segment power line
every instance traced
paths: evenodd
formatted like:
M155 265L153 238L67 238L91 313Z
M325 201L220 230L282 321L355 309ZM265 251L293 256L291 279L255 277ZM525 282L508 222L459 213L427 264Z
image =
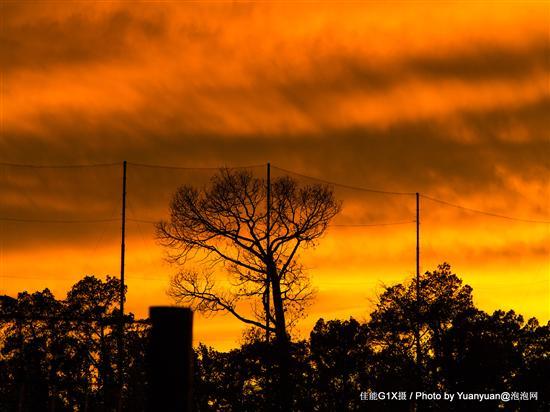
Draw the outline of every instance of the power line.
M52 169L63 168L82 168L101 167L120 166L122 162L89 164L79 164L57 165L44 165L28 164L4 162L0 162L0 166L10 167L25 168ZM150 168L170 169L193 170L217 170L225 168L230 169L241 169L263 167L266 165L262 164L248 165L238 166L206 167L189 167L169 165L150 164L134 162L127 162L128 165Z
M7 274L2 274L1 273L0 278L25 279L30 280L48 280L52 279L50 277L38 276L17 275ZM70 281L74 280L73 277L57 277L56 280L66 281Z
M271 166L281 171L308 179L318 181L330 185L349 189L373 193L392 195L416 195L412 192L403 192L391 191L348 185L327 180L303 174L276 166ZM504 215L471 208L421 194L420 196L431 201L471 212L509 220L529 223L550 224L550 221L545 220L527 219ZM0 166L43 169L90 168L115 166L119 166L120 163L78 164L66 165L42 165L24 164L0 162ZM62 219L58 220L54 219L32 219L9 217L0 217L0 221L8 221L26 223L77 223L92 223L113 222L121 220L119 219L84 219L66 220ZM221 167L189 167L149 164L128 162L129 165L140 167L155 168L189 170L219 170ZM408 221L406 222L396 222L373 224L330 225L334 227L355 227L384 226L388 225L412 223ZM263 164L257 165L226 167L229 169L242 169L259 167L263 167ZM136 222L153 224L157 222L139 219L127 219Z
M5 167L29 168L44 169L54 169L77 168L92 168L101 167L120 166L120 163L109 163L87 164L81 164L59 165L44 165L26 164L12 163L4 162L0 162L0 166Z
M56 223L65 224L70 224L74 223L78 224L85 223L97 223L116 222L120 221L120 218L108 218L90 219L68 220L44 219L32 219L22 218L4 217L0 217L0 221L8 221L22 223L47 223L58 224Z
M15 279L38 280L48 280L48 281L52 278L48 276L35 276L21 275L5 274L1 274L0 278ZM143 276L139 276L131 275L125 278L132 280L136 279L136 280L159 281L163 281L167 280L168 276L160 277L162 276L149 276L147 277ZM73 281L77 280L76 275L73 277L59 277L55 280L66 281Z
M167 276L163 277L153 276L146 277L148 276L135 276L133 275L126 278L133 280L155 281L159 281L157 282L163 281L163 282L170 278Z
M485 215L515 221L531 223L550 224L550 221L539 220L527 219L520 218L489 212L471 208L456 204L446 201L438 199L425 195L419 195L422 197L429 200L449 206L457 208L471 212Z
M150 254L149 253L149 249L147 246L147 241L145 240L145 236L142 231L140 223L146 223L138 219L134 219L127 217L126 219L127 221L131 221L137 223L137 228L143 245L147 251L147 256L149 260L153 261ZM135 213L131 204L130 199L128 199L128 203L127 204L129 213L133 216L135 216ZM156 223L151 221L147 221L147 223L152 223L150 224Z
M234 166L230 167L226 166L218 167L187 167L181 166L163 165L153 164L139 163L129 162L126 164L133 166L148 168L166 169L189 170L209 170L232 169L242 169L264 167L264 164L260 164L239 166Z
M404 192L388 191L376 189L354 186L339 183L326 180L319 178L306 175L275 166L273 167L281 171L299 176L303 178L314 180L330 185L349 189L367 192L374 193L392 195L415 195L415 192Z
M520 288L525 286L539 284L548 282L547 278L533 281L511 284L485 285L472 285L464 279L465 284L471 286L473 290L480 290L499 288L499 289L508 288ZM341 282L331 281L316 281L315 284L319 286L330 285L347 285L372 284L378 281L356 281L350 280ZM126 278L132 280L157 281L166 281L170 276L145 276L131 275ZM50 280L50 277L29 276L23 275L15 275L7 274L5 275L1 275L0 278L13 279L38 280ZM67 277L57 278L57 280L64 281L79 281L75 274L75 278Z
M408 221L390 222L373 223L363 224L329 224L329 227L370 227L385 226L398 225L414 223L416 220L406 220ZM128 222L129 221L140 223L155 224L159 222L153 221L149 220L132 218L127 218Z
M148 220L133 218L128 218L125 220L138 223L157 224L158 222L156 221Z
M120 321L118 320L113 320L114 315L103 317L84 316L72 315L68 316L60 315L43 315L34 313L30 315L19 313L13 313L11 314L0 314L0 321L32 321L77 322L96 322L108 325L113 325ZM127 318L122 321L126 324L135 324L133 323L147 324L151 322L147 319L129 319Z
M409 221L391 222L374 223L370 224L330 224L329 227L373 227L386 226L399 225L415 223L417 221L413 220L407 220Z

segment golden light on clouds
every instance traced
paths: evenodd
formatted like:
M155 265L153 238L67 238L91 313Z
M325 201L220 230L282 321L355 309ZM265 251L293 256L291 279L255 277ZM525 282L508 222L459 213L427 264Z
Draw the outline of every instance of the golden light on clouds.
M550 214L549 154L550 150L550 5L546 2L393 2L389 3L177 2L1 2L0 40L1 92L0 162L42 164L116 163L109 167L86 169L30 169L1 166L0 217L42 220L115 219L111 222L61 224L0 221L0 294L51 287L59 297L83 274L118 274L118 258L121 161L188 166L258 165L271 161L275 166L350 185L424 194L495 214L547 221ZM549 225L512 221L468 212L422 199L422 267L427 271L448 260L460 277L473 286L478 304L486 310L510 308L546 322L550 317L550 277ZM318 317L367 317L380 284L401 281L414 272L414 223L383 227L332 227L315 251L304 252L304 261L319 292L308 318L300 328L304 334ZM129 222L127 266L130 310L144 316L148 305L170 300L165 293L173 268L166 264L149 223ZM129 167L129 218L153 221L165 216L168 199L178 183L206 182L210 173ZM414 221L414 197L378 197L337 189L346 206L335 224ZM240 325L226 317L198 320L196 338L223 348L233 346L240 333ZM253 173L263 176L261 166Z

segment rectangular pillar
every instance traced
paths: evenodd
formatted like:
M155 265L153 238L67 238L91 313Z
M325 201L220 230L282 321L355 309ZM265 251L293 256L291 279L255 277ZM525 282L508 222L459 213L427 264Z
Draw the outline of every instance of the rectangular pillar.
M192 325L193 313L189 308L171 307L150 307L150 319L152 323L150 339L149 358L149 381L150 389L148 405L148 411L179 412L190 412L192 403L193 358L192 343Z

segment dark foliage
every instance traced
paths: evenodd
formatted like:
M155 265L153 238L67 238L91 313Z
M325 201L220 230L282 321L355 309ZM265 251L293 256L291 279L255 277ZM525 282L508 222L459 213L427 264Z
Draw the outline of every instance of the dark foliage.
M291 343L291 366L293 381L293 410L298 411L406 411L415 406L417 410L473 411L477 410L550 411L550 324L541 326L535 318L526 321L513 311L495 311L492 315L475 308L470 289L445 264L421 277L422 291L417 309L413 282L387 287L380 297L369 321L364 323L354 320L318 320L308 340ZM116 410L118 399L116 348L116 327L112 321L117 320L118 280L111 278L103 281L87 276L73 287L65 300L56 300L48 289L33 294L21 293L17 299L2 298L0 309L4 317L0 329L0 411L95 411ZM279 400L272 388L277 366L277 344L262 341L263 334L251 333L240 348L223 353L202 345L195 349L194 366L194 406L197 411L267 411L277 409ZM123 400L124 411L142 411L146 405L147 381L145 362L148 331L147 324L133 322L131 314L127 320L126 333L125 384ZM537 393L538 401L423 401L414 405L405 400L360 400L360 392L414 391L457 393ZM421 332L421 360L416 359L415 333L418 328ZM70 316L82 318L78 321L69 320ZM15 314L19 319L7 319Z
M107 277L106 282L91 276L87 276L71 288L65 300L56 300L48 289L31 294L24 292L19 294L17 299L3 298L0 305L2 320L0 324L0 411L105 411L116 410L119 399L117 352L117 343L119 316L118 306L120 293L120 284L117 278ZM142 325L134 324L132 315L126 315L125 341L127 348L125 359L125 380L127 384L125 395L126 410L137 410L131 406L139 404L144 393L144 329Z

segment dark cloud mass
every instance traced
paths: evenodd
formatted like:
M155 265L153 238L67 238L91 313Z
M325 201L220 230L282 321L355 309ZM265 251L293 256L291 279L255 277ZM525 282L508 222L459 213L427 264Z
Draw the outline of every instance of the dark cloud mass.
M108 117L94 124L87 124L81 113L67 118L61 115L44 118L42 125L54 139L25 135L6 136L2 143L4 153L11 153L14 161L26 163L51 164L119 162L124 159L137 162L186 166L205 166L255 164L270 161L283 167L301 172L306 171L322 178L350 182L357 185L407 191L431 191L452 182L456 191L478 190L480 186L492 185L507 189L502 175L497 174L497 165L512 174L527 178L540 176L548 172L548 113L550 106L548 98L516 109L502 109L485 112L467 112L456 114L454 123L443 119L398 123L382 130L376 127L356 127L345 129L331 129L316 133L302 133L290 137L276 134L259 136L234 135L230 137L211 134L190 134L183 129L150 130L144 133L136 116L129 116L126 120ZM507 139L506 133L515 126L520 124L526 137L519 140ZM462 139L461 132L473 135L474 139ZM349 170L355 170L354 174L349 177Z
M32 17L32 10L23 9L13 3L7 3L5 11L4 26L0 34L0 42L3 46L0 55L0 64L6 73L19 70L49 70L61 65L90 64L106 63L111 61L130 60L134 57L140 42L146 42L160 39L164 33L165 25L164 13L153 13L145 18L130 10L117 10L112 13L99 13L88 7L80 8L70 13L64 19L54 14L44 14L26 19L17 18L29 11Z
M320 4L155 2L47 2L5 2L1 3L0 54L0 162L38 165L108 163L116 165L96 168L56 169L0 166L0 217L27 219L115 219L119 216L121 161L190 167L274 164L273 175L284 174L278 167L336 182L391 191L420 192L474 208L517 217L550 221L550 87L550 39L548 35L548 6L543 3L460 4L404 3L389 6L381 3ZM548 271L548 227L497 221L427 201L423 203L426 261L434 265L447 258L465 269L486 265L491 276L520 267L539 282ZM119 232L117 222L60 225L0 222L0 275L16 271L54 273L61 269L50 251L65 251L75 263L85 256L88 263L75 265L79 271L112 270ZM406 254L415 238L407 225L377 231L357 232L334 231L325 239L314 270L322 276L331 277L321 261L354 279L367 262L369 276L398 276L391 265L408 268L414 254ZM155 220L165 216L170 195L178 184L206 182L211 172L129 166L130 217ZM413 197L379 196L340 188L336 191L346 206L337 223L388 222L414 219ZM159 263L160 252L153 239L152 225L131 223L130 274L145 277L152 273L164 278L171 269ZM145 296L150 291L140 283L135 296ZM319 304L329 312L336 308L326 301ZM258 176L265 174L262 166L250 169ZM312 181L296 175L302 184ZM101 255L102 246L112 254ZM548 319L548 310L538 311ZM29 257L39 256L36 265Z

